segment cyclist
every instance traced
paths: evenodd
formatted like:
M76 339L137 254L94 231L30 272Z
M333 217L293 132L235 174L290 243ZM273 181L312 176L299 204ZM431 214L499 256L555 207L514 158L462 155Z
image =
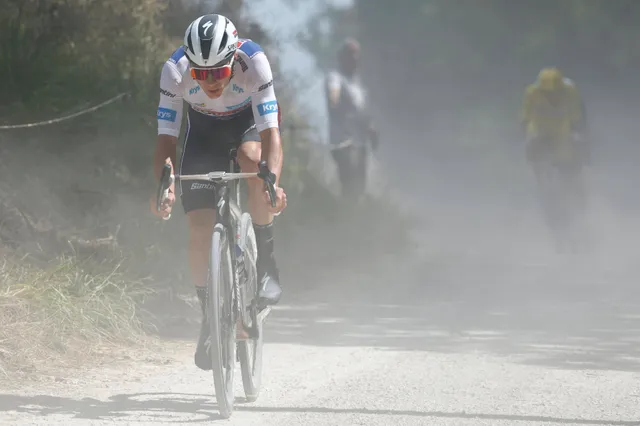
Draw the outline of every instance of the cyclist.
M543 171L546 164L552 164L569 183L579 207L584 207L585 193L583 174L583 167L589 159L586 136L586 115L583 101L577 87L573 81L564 77L561 71L553 66L540 70L536 83L527 86L524 98L522 121L527 141L527 158L532 167L539 186L542 186Z
M257 178L248 181L250 211L254 225L258 254L257 265L259 284L259 301L263 306L277 304L281 295L278 270L274 256L273 217L286 208L286 194L278 185L283 161L283 154L279 130L279 109L274 90L271 67L265 53L258 44L248 39L239 39L235 26L227 17L215 14L208 14L195 19L186 30L183 43L163 65L160 82L160 97L157 115L158 133L154 159L154 170L158 180L164 163L170 163L173 170L176 166L176 145L180 134L184 103L188 104L187 115L187 129L180 162L180 171L184 174L200 174L228 169L230 148L235 147L240 168L245 172L257 172L260 159L266 160L269 168L276 176L276 207L272 208L262 180ZM188 251L190 268L203 314L200 336L194 358L197 366L204 370L212 369L208 351L209 324L205 317L206 285L211 237L215 218L215 203L213 186L206 182L180 183L180 199L188 221L189 234ZM175 200L175 189L172 185L168 201L157 211L152 197L152 211L158 216L167 217Z
M337 69L329 72L326 79L325 90L328 109L329 139L341 184L343 195L359 197L364 191L366 185L367 159L364 143L370 142L374 150L378 148L379 142L378 132L374 128L366 110L366 93L358 74L358 69L360 54L360 45L356 40L349 38L344 41L337 54ZM353 141L357 144L344 146L346 141Z

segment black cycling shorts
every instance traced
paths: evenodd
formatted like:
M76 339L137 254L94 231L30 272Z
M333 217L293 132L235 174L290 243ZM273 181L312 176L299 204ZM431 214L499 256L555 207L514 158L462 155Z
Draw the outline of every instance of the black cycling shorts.
M188 112L188 126L183 146L180 164L180 174L203 174L215 171L229 171L230 161L229 153L232 148L236 148L246 141L261 141L255 126L252 109L248 108L235 117L225 120L217 119L198 112L189 107ZM180 195L183 208L185 213L199 209L215 208L215 192L211 183L204 181L185 181L180 183Z

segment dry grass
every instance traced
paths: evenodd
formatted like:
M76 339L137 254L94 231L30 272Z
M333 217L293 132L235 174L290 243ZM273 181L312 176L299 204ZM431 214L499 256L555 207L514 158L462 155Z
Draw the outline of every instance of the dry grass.
M22 209L34 217L49 217L52 229L88 229L87 238L97 237L117 229L118 253L83 253L89 260L81 260L81 254L56 241L43 249L33 235L28 233L17 235L18 248L0 246L7 256L0 263L0 378L17 372L38 373L59 367L76 367L80 363L92 365L92 359L110 357L124 345L139 348L156 338L175 335L185 328L198 329L192 322L199 319L199 310L188 271L186 248L186 221L179 212L171 222L155 221L148 212L148 186L125 177L109 176L90 177L94 162L74 150L62 164L76 164L77 174L61 176L52 165L51 179L38 178L16 187L19 194L30 194ZM410 247L412 220L399 212L397 205L380 200L359 205L337 198L316 182L305 178L305 189L278 222L277 245L282 254L279 259L282 269L309 268L309 258L324 265L346 264L349 268L360 268L389 252L398 253ZM54 259L44 267L8 260L25 252L40 253L41 262L65 252L71 256ZM26 169L34 155L31 149L24 160ZM159 333L148 333L151 324L157 324ZM89 144L86 149L95 155L96 144ZM129 278L133 276L148 276L143 280ZM77 176L84 173L88 177L79 181ZM127 259L123 263L113 264L119 258ZM99 194L94 197L87 195L89 190ZM110 167L104 173L119 169ZM107 261L96 265L96 259ZM13 202L17 195L6 199ZM155 317L144 309L153 310Z
M63 258L50 267L45 269L31 267L6 260L0 265L0 352L0 370L6 374L10 371L33 371L54 365L69 365L98 354L101 347L122 344L140 343L143 338L145 312L139 312L139 303L152 293L143 283L127 280L120 271L118 265L107 270L95 271L95 265L84 265L72 258Z

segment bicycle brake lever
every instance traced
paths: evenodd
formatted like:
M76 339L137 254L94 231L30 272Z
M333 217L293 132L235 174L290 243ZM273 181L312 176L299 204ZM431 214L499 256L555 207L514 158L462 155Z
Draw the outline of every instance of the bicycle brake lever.
M165 164L163 167L161 175L159 187L158 187L156 208L159 212L163 202L168 196L169 187L173 182L171 171L171 165ZM166 221L169 218L164 218Z
M264 180L268 191L272 207L276 206L275 174L270 171L266 162L263 160L259 162L259 168L258 177Z

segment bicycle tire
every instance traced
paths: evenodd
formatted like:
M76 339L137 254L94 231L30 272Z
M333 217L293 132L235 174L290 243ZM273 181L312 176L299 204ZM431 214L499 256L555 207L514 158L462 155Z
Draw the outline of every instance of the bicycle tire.
M258 398L260 393L261 385L263 350L263 338L262 323L257 320L258 335L258 339L251 339L243 340L238 342L238 356L240 363L243 386L247 402L255 402ZM251 216L247 213L243 213L240 219L239 229L240 238L239 243L243 250L243 259L247 278L244 290L246 297L242 299L252 303L250 309L252 310L250 315L245 314L245 318L257 318L256 298L257 292L257 273L256 269L257 249ZM254 325L251 323L247 322L248 327Z
M218 409L222 417L229 418L233 412L234 404L234 375L236 356L236 329L233 302L233 282L230 251L226 230L222 224L217 223L213 231L210 258L210 267L208 285L209 318L211 345L210 353L216 400L218 404Z

